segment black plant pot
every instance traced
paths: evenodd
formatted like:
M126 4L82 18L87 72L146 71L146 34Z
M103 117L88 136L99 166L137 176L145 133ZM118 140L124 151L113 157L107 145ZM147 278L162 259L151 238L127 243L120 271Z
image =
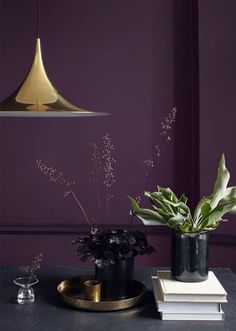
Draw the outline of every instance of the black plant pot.
M208 233L192 234L185 234L173 232L172 236L171 255L171 276L176 280L186 282L200 282L206 280L208 277Z
M134 270L134 257L129 259L116 260L114 264L111 264L102 268L95 266L95 278L102 283L101 290L101 297L106 300L116 300L123 299L129 296L130 286L133 280Z

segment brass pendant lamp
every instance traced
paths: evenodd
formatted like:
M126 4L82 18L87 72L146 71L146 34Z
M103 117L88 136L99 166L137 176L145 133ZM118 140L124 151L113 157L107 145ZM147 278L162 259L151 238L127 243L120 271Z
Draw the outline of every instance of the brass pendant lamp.
M60 95L49 79L45 70L42 58L41 47L39 35L39 0L37 0L37 34L35 54L32 65L25 79L19 88L15 92L2 102L0 104L0 117L77 117L100 116L108 115L105 113L99 113L90 111L77 107Z

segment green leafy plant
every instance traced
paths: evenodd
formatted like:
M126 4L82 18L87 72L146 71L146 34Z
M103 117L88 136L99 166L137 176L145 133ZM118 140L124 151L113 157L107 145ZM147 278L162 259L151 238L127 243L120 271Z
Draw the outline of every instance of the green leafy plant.
M158 186L156 192L144 192L144 195L152 205L152 209L142 209L133 198L129 197L132 207L132 214L136 215L145 225L166 225L178 232L185 233L199 233L214 230L218 227L223 220L223 216L227 213L236 214L236 187L227 187L230 178L230 174L226 167L224 154L222 154L218 168L218 174L214 186L213 193L210 195L202 198L197 205L192 216L190 209L187 204L187 197L183 194L179 199L170 188L165 188Z

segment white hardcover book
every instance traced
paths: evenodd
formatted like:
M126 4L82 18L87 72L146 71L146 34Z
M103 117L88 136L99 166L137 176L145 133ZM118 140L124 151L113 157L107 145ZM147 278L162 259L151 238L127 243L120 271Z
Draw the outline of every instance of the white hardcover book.
M188 320L195 321L193 320L206 321L223 321L224 319L224 313L222 310L221 312L215 313L186 313L166 312L160 312L162 320Z
M194 312L195 313L214 313L221 312L221 304L217 302L182 302L166 301L162 301L162 297L158 283L157 276L152 276L152 280L154 295L157 306L157 310L163 312L190 313Z
M157 271L158 278L158 282L161 290L162 297L162 301L174 301L211 302L227 302L227 294L225 290L221 284L212 271L209 272L208 279L204 281L191 283L185 282L176 281L171 278L170 271Z

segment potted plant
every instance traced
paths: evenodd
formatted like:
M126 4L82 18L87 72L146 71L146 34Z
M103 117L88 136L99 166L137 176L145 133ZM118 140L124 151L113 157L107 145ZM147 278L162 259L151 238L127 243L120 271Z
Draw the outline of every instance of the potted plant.
M84 237L79 237L72 242L77 245L77 251L81 261L85 261L88 259L95 263L95 278L102 283L102 298L115 300L122 299L128 296L130 285L133 281L134 269L134 257L138 255L150 254L156 250L153 247L149 245L145 235L142 232L123 229L111 230L112 229L100 230L97 228L91 228L89 235Z
M170 188L163 188L158 186L156 192L145 192L144 195L151 204L151 209L142 209L133 198L129 197L132 207L132 213L138 217L145 225L165 225L169 227L173 230L171 256L171 274L173 278L180 281L195 282L202 281L208 278L208 232L214 230L224 221L223 216L227 213L236 214L236 187L227 187L230 178L230 174L226 167L224 154L222 154L218 168L218 174L214 185L213 194L202 198L197 205L192 216L190 209L187 204L187 198L183 194L179 199Z
M99 229L99 226L95 226L92 218L87 213L80 198L75 192L74 187L77 181L71 181L64 177L63 172L45 164L41 160L37 160L36 163L40 171L45 175L49 177L49 181L57 184L63 187L65 197L71 197L77 205L82 214L84 219L89 227L87 235L77 238L73 242L77 247L77 251L81 261L89 260L95 262L95 277L102 282L102 297L105 299L117 300L127 296L129 286L133 279L134 265L134 259L136 255L150 254L156 250L149 245L145 234L139 231L132 231L129 227L115 230L109 228L108 224L106 229ZM95 185L96 199L99 214L104 218L110 219L110 202L113 197L112 189L116 181L113 168L116 161L113 155L114 146L108 133L103 138L103 150L101 153L96 143L91 143L92 151L91 161L93 166L91 182ZM103 214L104 210L106 215Z

